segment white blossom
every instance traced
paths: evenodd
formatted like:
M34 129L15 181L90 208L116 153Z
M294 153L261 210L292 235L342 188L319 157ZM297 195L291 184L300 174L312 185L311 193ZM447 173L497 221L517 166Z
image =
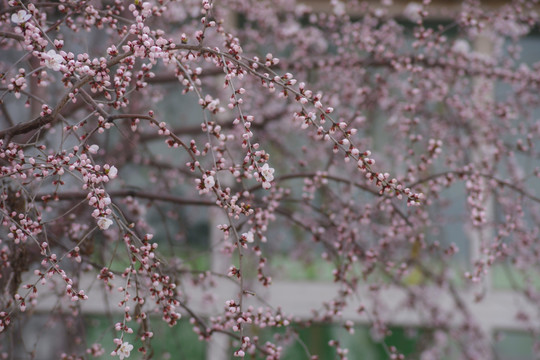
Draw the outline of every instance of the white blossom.
M471 49L469 44L466 40L460 39L459 39L455 41L452 47L452 50L455 52L465 54L469 53Z
M273 175L275 170L273 168L269 167L268 163L265 163L261 168L261 173L264 179L264 181L269 182L273 180L274 178L274 176Z
M16 13L12 14L11 18L12 19L10 20L16 24L22 24L26 22L31 18L31 14L28 13L24 10L20 10Z
M49 50L46 54L45 52L43 56L45 62L45 66L55 71L59 71L61 67L65 60L64 59L61 55L56 53L57 52L53 50Z
M110 179L114 179L117 175L118 174L118 170L114 165L110 167L107 174Z
M107 230L113 223L113 221L106 217L102 216L97 218L97 224L99 228L103 230Z
M342 16L345 15L346 11L345 4L342 2L338 0L331 0L331 5L333 6L333 10L334 14L338 16Z
M99 146L95 144L94 144L90 146L89 146L88 150L90 153L95 154L98 152L99 148Z
M250 243L254 242L254 235L252 231L248 231L250 232L243 233L242 236L248 243Z
M213 176L207 176L204 180L204 181L205 188L210 188L214 187L215 183L215 180Z
M130 353L133 349L133 345L129 344L128 342L124 342L116 352L117 355L119 356L120 360L124 360L122 359L127 358L130 356Z
M415 22L421 19L421 17L420 13L423 9L421 4L413 2L409 2L403 11L403 15L408 19Z

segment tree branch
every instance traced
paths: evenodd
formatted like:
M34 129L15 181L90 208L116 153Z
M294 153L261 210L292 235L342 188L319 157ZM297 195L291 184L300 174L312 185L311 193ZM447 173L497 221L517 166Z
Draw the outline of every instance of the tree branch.
M133 190L113 190L106 193L111 197L132 197L146 199L156 201L160 201L172 203L180 205L205 206L219 206L214 202L195 199L188 199L168 194L164 194L150 193L137 190ZM35 198L39 201L50 201L77 200L86 199L89 193L72 191L71 191L52 194L38 194Z

